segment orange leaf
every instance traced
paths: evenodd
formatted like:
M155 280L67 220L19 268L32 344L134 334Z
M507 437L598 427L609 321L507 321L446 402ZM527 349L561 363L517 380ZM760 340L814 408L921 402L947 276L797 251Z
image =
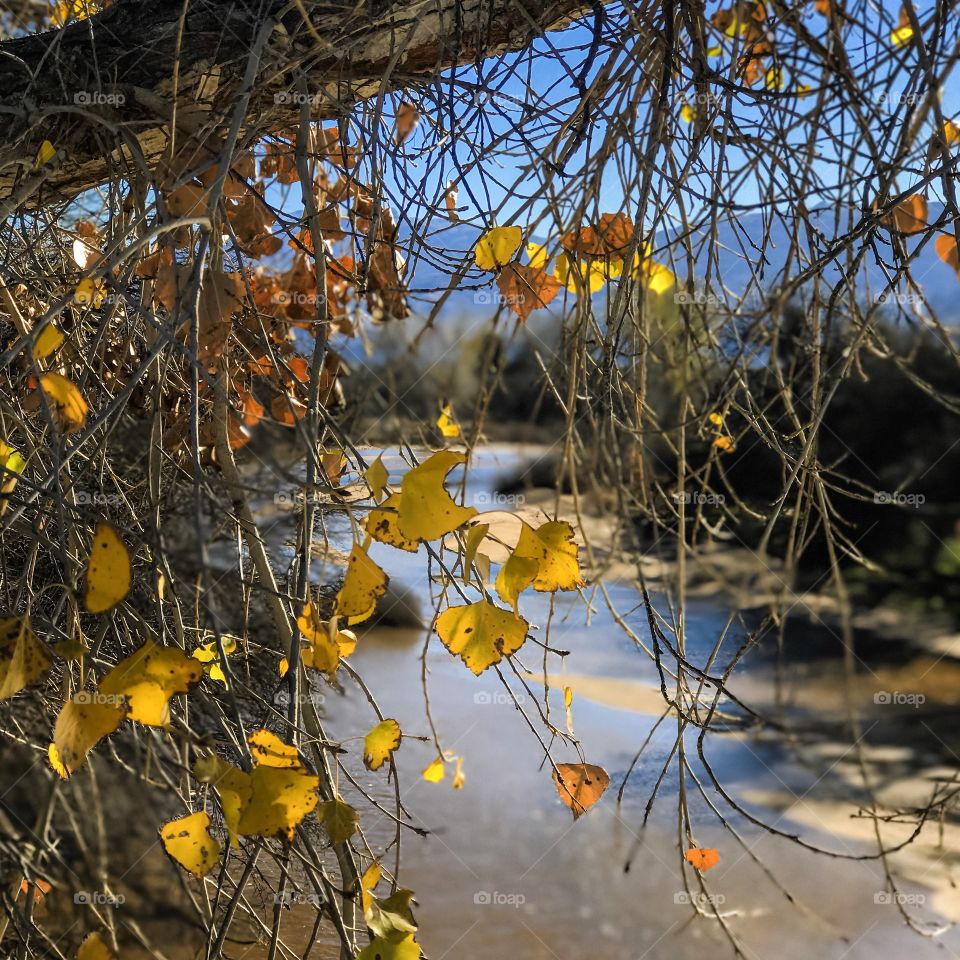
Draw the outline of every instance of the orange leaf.
M395 121L395 141L397 145L402 145L418 124L420 119L420 114L417 108L413 105L407 102L402 102L398 109Z
M577 231L566 234L562 239L562 244L567 251L589 257L624 257L630 248L633 239L634 225L631 219L622 213L605 213L601 217L597 227L582 227Z
M307 412L307 406L295 398L284 394L280 394L271 402L271 414L277 422L289 426L293 426L297 420L303 419Z
M916 234L923 231L927 227L928 207L926 198L919 193L904 200L895 207L892 213L892 217L888 216L883 221L884 225L906 235Z
M208 191L198 181L191 181L178 188L166 196L165 201L168 213L174 218L189 217L198 218L207 216L209 212L208 203Z
M610 782L608 773L600 766L582 763L574 764L561 763L556 765L553 772L553 779L561 799L572 810L575 821L600 799Z
M552 301L561 288L560 282L553 276L541 269L512 262L504 267L497 279L497 285L503 295L505 304L524 322L533 310L544 307Z
M954 234L941 234L936 238L935 245L936 251L940 259L960 274L960 252Z
M458 222L460 218L457 211L458 199L458 190L454 181L450 181L447 186L445 194L445 202L448 218L453 222Z
M241 404L243 412L243 423L250 426L256 425L264 416L266 410L263 406L249 391L244 390L238 392L238 398Z
M685 852L685 859L696 869L700 871L707 871L717 865L719 861L719 854L717 850L712 848L691 848Z

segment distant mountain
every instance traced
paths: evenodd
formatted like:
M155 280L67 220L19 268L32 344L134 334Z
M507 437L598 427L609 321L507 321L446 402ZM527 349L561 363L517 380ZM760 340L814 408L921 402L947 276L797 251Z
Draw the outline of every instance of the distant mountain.
M388 336L394 352L399 342L410 342L422 328L436 303L443 301L432 335L421 340L422 357L449 353L451 341L469 339L471 332L483 330L498 310L497 291L492 275L473 266L473 250L482 231L478 226L436 220L424 241L401 235L400 244L407 261L406 277L410 292L409 301L414 314L405 321L367 330L375 354L382 335ZM747 293L746 309L756 308L762 296L784 281L784 265L791 256L791 278L824 253L836 239L847 235L846 224L835 224L832 212L814 212L810 219L809 238L800 251L791 253L788 227L780 220L768 221L762 214L748 214L736 220L718 221L715 240L709 240L712 228L688 238L695 258L696 297L722 297L730 306ZM955 273L938 258L932 242L927 243L911 263L911 276L922 288L925 302L943 324L960 326L960 283ZM889 234L881 230L855 270L857 294L862 303L879 296L895 273ZM860 252L865 240L859 237L840 258L820 273L823 299L853 266L852 256ZM535 332L553 329L563 308L558 297L555 308L535 312L527 323ZM922 305L902 280L891 296L901 298L908 313ZM346 358L361 362L365 350L359 342L345 345ZM501 330L512 330L515 320L504 311ZM904 240L908 252L914 253L920 242L910 236ZM666 248L672 240L665 232L655 247ZM888 291L886 310L893 316L896 306ZM677 236L672 238L674 251L685 249ZM684 266L674 263L675 272L683 278ZM930 209L931 222L939 215L940 209ZM602 302L603 290L594 296ZM453 283L459 270L464 274Z
M847 224L834 223L832 212L815 211L810 220L809 238L802 249L791 254L790 230L781 220L767 221L762 214L749 214L735 220L718 221L714 242L710 242L710 230L689 238L695 259L694 275L698 292L724 298L731 304L746 293L752 302L784 281L784 267L790 255L792 278L825 254L834 241L847 235ZM408 281L411 291L411 305L418 314L425 315L449 288L453 274L465 262L472 264L473 250L481 230L466 223L446 226L429 236L429 245L443 249L442 257L422 250L423 244L412 245L422 252L408 264ZM906 305L917 305L917 296L902 279L895 289L887 292L888 278L896 274L889 234L881 229L864 257L854 266L853 256L860 253L865 241L858 237L839 258L821 271L821 282L831 289L854 268L857 293L862 302L878 297L886 290L888 303L899 296ZM956 324L960 319L960 283L955 273L937 257L933 242L928 242L910 264L911 278L921 286L925 301L943 323ZM442 310L445 319L493 316L496 305L492 276L471 266L457 286L446 296ZM911 255L919 246L919 240L907 236L903 242ZM665 234L655 246L666 247L671 239ZM675 236L672 248L677 252L685 248ZM675 272L681 277L686 273L682 264L674 264ZM940 209L930 208L931 222L939 216ZM704 289L704 277L711 277L710 290Z

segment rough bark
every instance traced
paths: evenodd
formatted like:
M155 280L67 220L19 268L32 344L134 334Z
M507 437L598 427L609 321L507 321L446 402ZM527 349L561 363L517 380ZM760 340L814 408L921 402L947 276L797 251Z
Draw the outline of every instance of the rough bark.
M264 46L242 125L245 139L293 126L301 112L295 96L299 76L305 78L315 117L335 117L351 104L387 88L412 86L446 68L527 45L537 34L566 25L587 6L583 0L375 0L342 6L305 0L120 0L99 15L59 30L0 43L0 204L7 215L16 207L69 198L84 189L156 164L167 149L173 123L178 152L191 140L200 152L214 150L229 122L255 40L267 20L277 23ZM56 147L58 157L41 170L33 169L38 148L45 139ZM210 100L198 104L195 96L204 87L217 89ZM309 28L300 9L309 14Z

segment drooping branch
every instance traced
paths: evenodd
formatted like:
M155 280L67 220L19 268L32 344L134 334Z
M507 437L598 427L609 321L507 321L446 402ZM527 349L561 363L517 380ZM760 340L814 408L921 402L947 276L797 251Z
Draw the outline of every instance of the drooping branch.
M241 88L249 52L264 22L276 23L263 52L242 127L245 139L295 126L301 112L294 92L298 77L305 76L311 91L312 113L319 118L339 116L350 104L383 90L410 86L449 67L525 46L543 32L565 26L591 6L582 0L376 0L343 6L309 0L240 0L119 0L101 14L59 30L0 43L0 202L31 206L69 196L115 177L142 172L144 162L152 168L170 147L171 132L180 157L190 145L199 160L205 151L214 156ZM33 163L44 140L53 143L58 155L38 175Z

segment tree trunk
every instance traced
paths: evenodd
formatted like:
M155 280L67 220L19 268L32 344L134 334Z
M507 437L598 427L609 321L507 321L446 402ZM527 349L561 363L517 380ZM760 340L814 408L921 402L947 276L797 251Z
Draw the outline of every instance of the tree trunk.
M7 216L13 209L65 199L112 178L134 176L154 167L167 150L174 122L178 156L186 143L215 157L243 90L243 77L264 23L276 22L257 56L256 77L243 117L242 140L249 143L263 134L293 128L299 120L298 78L305 78L314 118L341 116L352 103L387 89L413 86L449 67L524 46L544 31L563 27L590 5L581 0L365 0L347 7L305 0L119 0L99 15L58 30L0 43L0 207ZM48 164L34 167L42 141L50 141L58 153Z

